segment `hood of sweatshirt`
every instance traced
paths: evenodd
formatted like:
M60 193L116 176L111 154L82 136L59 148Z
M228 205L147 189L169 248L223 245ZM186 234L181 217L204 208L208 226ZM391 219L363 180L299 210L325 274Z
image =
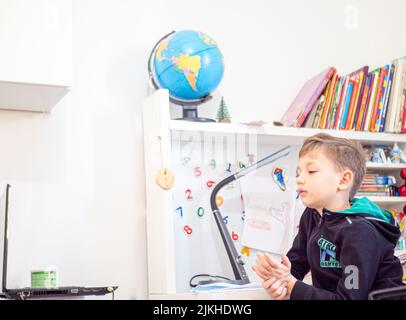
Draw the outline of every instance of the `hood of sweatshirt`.
M359 215L363 216L371 222L376 228L387 240L396 245L397 242L400 235L400 231L398 226L395 220L392 216L390 212L382 209L374 203L367 198L363 197L358 199L356 198L352 200L351 207L345 210L339 211L335 213L347 215Z

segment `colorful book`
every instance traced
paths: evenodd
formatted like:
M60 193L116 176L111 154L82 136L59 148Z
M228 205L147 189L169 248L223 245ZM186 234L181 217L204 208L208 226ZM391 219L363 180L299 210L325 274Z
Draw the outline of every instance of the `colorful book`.
M330 118L333 110L332 110L336 93L337 93L337 89L339 82L339 78L340 78L337 73L333 78L334 82L333 80L334 85L331 96L327 113L325 121L323 125L323 128L328 128Z
M316 102L315 106L312 109L310 113L302 126L308 128L313 128L313 124L315 120L316 116L321 112L319 111L324 105L324 93L323 93Z
M349 81L346 95L345 100L345 102L343 106L343 115L339 129L343 129L345 127L346 121L348 115L348 111L351 99L353 86L354 86L354 79L351 79L350 77Z
M379 121L382 111L383 107L384 97L386 90L389 72L389 65L385 65L382 70L381 68L382 74L382 83L379 90L379 99L374 116L373 121L371 124L371 132L378 132L379 128Z
M330 129L332 129L334 125L334 123L336 116L337 111L342 89L344 80L345 77L341 76L337 82L336 91L334 95L334 99L332 105L331 111L328 118L327 128Z
M402 133L406 133L406 79L405 81L405 86L403 90L403 101L402 114L402 124L400 132Z
M326 120L331 106L331 102L333 97L333 95L337 80L337 73L334 73L330 82L329 81L329 86L327 92L326 101L322 115L319 125L319 128L325 128Z
M394 60L395 69L390 99L387 114L387 119L385 123L384 132L394 132L395 127L395 123L396 117L399 111L399 107L401 100L401 95L404 71L406 64L406 57L405 57Z
M334 67L330 67L325 70L314 77L310 79L305 83L280 121L274 124L280 125L299 127L303 124L316 102L325 88L327 84L331 79L336 70Z
M394 129L395 134L396 133L401 133L402 129L402 120L405 115L406 112L404 103L406 87L406 66L404 70L403 69L403 74L400 91L399 93L400 97L399 101L398 110L396 114Z
M354 83L353 90L350 101L347 119L345 123L344 129L347 130L349 130L351 126L351 120L352 122L355 107L357 98L358 98L360 83L360 74L356 74L355 76L354 74Z
M369 68L369 66L364 66L361 70L361 79L360 90L358 95L357 104L355 108L354 115L352 122L352 124L351 129L355 129L360 113L361 105L367 80Z
M368 96L370 96L371 89L370 91L371 86L372 74L368 74L366 78L365 87L364 85L360 106L355 125L355 129L356 131L360 131L362 126L363 120L365 119L366 107L368 99Z
M384 98L384 102L382 110L382 112L380 115L378 130L378 132L383 132L386 119L387 110L388 104L393 82L393 78L395 69L395 65L393 64L392 63L390 70L387 87L386 88Z
M349 75L345 76L344 81L343 87L341 90L341 94L338 106L334 123L334 129L339 129L342 118L343 112L343 107L345 102L345 98L347 93L348 87Z
M368 116L369 116L365 124L364 131L371 131L371 129L374 119L377 108L379 101L379 89L381 88L382 84L383 77L382 70L384 68L377 68L376 71L377 72L374 85L375 85L375 89L374 94L371 101L370 108Z

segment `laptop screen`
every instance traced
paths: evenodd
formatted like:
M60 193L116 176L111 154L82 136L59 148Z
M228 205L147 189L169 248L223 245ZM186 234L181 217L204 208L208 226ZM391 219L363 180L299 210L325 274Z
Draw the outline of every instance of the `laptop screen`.
M10 185L7 184L6 186L1 185L0 192L0 260L1 276L0 278L1 284L0 288L2 293L5 293L6 289L7 265L6 267L7 261L7 236L6 232L7 226L6 227L7 222L8 208L7 209L8 203L8 196Z

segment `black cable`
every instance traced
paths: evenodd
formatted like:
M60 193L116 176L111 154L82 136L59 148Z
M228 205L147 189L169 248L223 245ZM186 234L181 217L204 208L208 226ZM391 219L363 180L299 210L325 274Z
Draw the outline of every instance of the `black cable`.
M214 279L214 282L224 282L224 280L228 281L232 281L232 280L226 277L220 276L215 275L215 276L208 274L199 274L192 277L189 282L190 287L195 287L199 284L198 283L194 284L192 283L195 278L200 277L206 277L211 279L211 283L212 283Z

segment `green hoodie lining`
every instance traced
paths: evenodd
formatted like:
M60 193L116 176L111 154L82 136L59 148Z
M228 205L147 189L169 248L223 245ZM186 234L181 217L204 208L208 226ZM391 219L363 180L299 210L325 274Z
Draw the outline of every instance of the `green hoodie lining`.
M361 197L363 198L354 198L351 207L347 209L340 211L336 212L338 213L349 214L359 214L357 213L367 214L371 215L388 223L390 223L391 219L391 215L389 212L382 209L374 203L367 198L365 197Z

